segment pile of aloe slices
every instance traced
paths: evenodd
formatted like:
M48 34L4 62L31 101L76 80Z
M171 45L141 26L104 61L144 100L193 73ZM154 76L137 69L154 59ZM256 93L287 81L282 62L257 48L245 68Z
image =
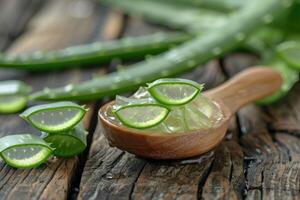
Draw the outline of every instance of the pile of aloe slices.
M203 88L203 85L190 80L175 78L166 78L162 79L159 79L151 83L146 87L141 87L133 96L129 97L117 96L115 103L112 107L112 114L111 119L121 124L131 128L142 129L145 131L173 133L182 132L200 129L206 129L211 127L217 123L222 118L222 114L218 107L215 103L208 99L200 93Z
M30 134L11 135L0 138L0 157L10 166L18 168L31 168L36 167L45 162L51 156L67 157L74 156L82 152L86 147L87 143L86 138L87 134L80 122L83 118L87 110L83 107L71 102L57 102L59 103L54 103L36 106L30 108L24 111L20 116L34 127L42 132L41 137Z

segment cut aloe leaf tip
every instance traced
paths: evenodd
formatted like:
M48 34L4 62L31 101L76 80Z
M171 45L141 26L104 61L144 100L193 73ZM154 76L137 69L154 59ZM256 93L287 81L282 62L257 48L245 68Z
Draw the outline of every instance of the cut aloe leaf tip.
M40 130L45 132L54 133L64 131L70 129L80 122L86 113L87 109L72 102L60 102L56 103L53 103L42 105L35 106L30 108L23 112L20 116L27 121L33 126Z
M0 154L3 160L9 165L16 168L31 168L36 167L43 163L52 155L53 149L49 145L49 144L42 139L36 136L28 134L22 134L20 135L11 135L0 138Z
M154 98L159 102L163 104L170 105L182 105L187 103L193 100L199 93L203 88L203 85L190 80L175 78L165 78L163 79L159 79L155 81L148 85L148 90L149 92L152 96Z
M19 111L26 107L28 99L28 94L31 90L29 86L28 86L24 83L20 81L15 80L11 80L9 81L4 81L0 82L0 113L14 113Z

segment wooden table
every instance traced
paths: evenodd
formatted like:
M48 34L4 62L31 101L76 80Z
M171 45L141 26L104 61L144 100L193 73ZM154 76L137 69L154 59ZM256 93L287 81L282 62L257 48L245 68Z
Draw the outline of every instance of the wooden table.
M0 162L0 199L136 199L243 199L300 199L300 141L298 135L300 131L300 87L298 83L287 97L277 104L261 108L254 105L248 106L241 110L232 121L230 128L224 141L213 153L206 154L202 159L196 158L180 161L165 161L161 162L143 159L114 148L109 147L97 122L97 110L108 98L95 102L88 103L91 109L85 119L85 126L89 130L88 149L81 156L69 159L54 158L44 165L36 169L28 170L15 170ZM5 0L0 2L0 49L12 54L37 50L59 49L68 46L102 40L107 40L124 36L140 35L157 31L162 29L136 19L123 17L121 14L85 0L53 0L45 2L41 0ZM32 73L18 72L11 70L0 70L0 80L13 79L20 79L30 84L36 91L45 87L56 87L89 79L93 76L102 74L115 70L117 64L123 63L115 59L110 65L87 68L45 73ZM248 66L256 63L257 57L247 54L237 53L225 57L220 60L214 60L190 73L183 75L183 77L206 83L206 89L216 86ZM0 136L16 133L35 132L32 128L16 115L0 115Z

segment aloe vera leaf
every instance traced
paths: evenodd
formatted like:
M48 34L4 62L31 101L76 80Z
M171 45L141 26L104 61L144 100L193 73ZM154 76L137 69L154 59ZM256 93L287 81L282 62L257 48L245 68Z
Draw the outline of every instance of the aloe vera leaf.
M38 166L47 160L52 154L53 149L49 145L49 144L40 138L36 136L29 134L22 134L18 135L11 135L0 138L0 154L3 160L9 165L13 167L20 168L33 168Z
M173 46L188 40L191 36L187 34L179 33L169 33L167 34L161 33L133 38L123 38L123 39L106 42L100 42L84 45L71 47L64 49L55 51L43 52L36 52L18 55L10 55L0 54L0 67L5 68L13 68L22 70L37 71L51 70L69 68L81 66L96 63L102 63L107 62L114 58L119 58L124 60L131 59L129 60L142 58L148 54L156 54L164 51ZM195 21L199 22L199 28L206 29L212 25L220 24L216 21L224 21L223 17L220 13L205 10L205 12L190 8L186 9L174 6L166 5L169 12L162 16L167 20L162 21L168 22L178 18L178 13L182 13L186 16L180 23L188 24ZM152 2L156 7L161 8L161 3ZM193 17L198 17L198 19L196 18L192 20ZM187 18L191 20L186 20Z
M280 43L285 40L285 33L281 30L276 28L268 27L263 27L258 30L249 36L246 41L242 44L241 49L245 50L250 51L259 55L263 58L265 54L270 52L270 50L273 50L275 46L276 46Z
M276 50L279 57L292 67L296 69L300 70L300 40L288 40L290 41L286 41L277 46Z
M264 0L257 8L257 1L254 1L231 17L224 26L211 30L206 33L180 45L167 52L151 58L145 61L133 65L127 69L118 72L114 72L100 78L81 83L73 86L70 91L65 87L40 91L31 95L31 98L37 100L59 100L63 99L80 100L85 100L98 99L104 96L112 95L137 89L139 85L155 80L162 77L168 77L176 75L195 68L211 59L219 56L231 50L242 43L247 34L253 31L261 25L270 23L273 20L264 20L266 17L274 19L276 15L282 13L291 6L293 1L269 0Z
M283 83L280 89L272 95L258 101L257 102L258 104L263 105L271 104L277 101L288 94L288 93L294 85L299 79L299 75L298 71L292 68L286 63L278 57L271 57L273 58L266 60L268 61L262 62L267 66L269 66L274 69L278 71L281 75L283 79Z
M171 28L179 29L183 29L190 32L195 32L210 30L212 26L216 27L225 24L227 19L227 14L207 9L202 8L186 7L178 5L160 1L140 0L102 0L101 3L121 9L122 11L132 15L148 19L149 21L160 24L165 25Z
M32 107L24 111L20 116L29 123L36 128L41 131L53 133L64 131L70 129L80 122L84 116L87 110L83 107L76 104L72 102L56 102L58 103L53 103L35 106Z
M77 155L81 153L86 149L87 145L87 136L88 132L86 130L85 131L81 123L74 128L73 129L53 134L45 133L43 134L43 138L46 142L51 143L51 147L55 148L54 149L53 153L55 156L64 157L69 157Z
M5 68L12 68L24 70L39 71L69 68L88 64L108 62L114 58L119 58L125 60L142 58L148 54L156 54L167 50L171 47L187 40L192 37L190 35L181 33L173 32L175 33L157 33L150 35L131 38L131 37L115 40L103 42L99 42L85 45L71 47L64 49L55 51L43 52L36 52L27 54L13 55L15 56L0 54L0 67Z
M171 3L175 3L174 2L184 5L195 6L204 7L209 9L218 10L224 12L231 12L239 9L243 7L247 1L243 0L244 1L238 0L167 0Z
M28 97L27 97L31 89L24 83L20 81L15 80L12 80L8 81L1 81L0 84L0 113L14 113L19 111L23 109L27 105Z

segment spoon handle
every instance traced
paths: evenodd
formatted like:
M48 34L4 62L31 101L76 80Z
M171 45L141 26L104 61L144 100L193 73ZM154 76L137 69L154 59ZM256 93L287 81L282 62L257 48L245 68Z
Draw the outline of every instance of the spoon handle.
M257 67L252 67L241 72L223 84L209 91L205 92L205 95L212 99L220 101L227 106L230 110L232 115L240 108L246 104L270 95L280 88L282 83L282 79L280 74L274 70L268 67L263 67L259 66Z

